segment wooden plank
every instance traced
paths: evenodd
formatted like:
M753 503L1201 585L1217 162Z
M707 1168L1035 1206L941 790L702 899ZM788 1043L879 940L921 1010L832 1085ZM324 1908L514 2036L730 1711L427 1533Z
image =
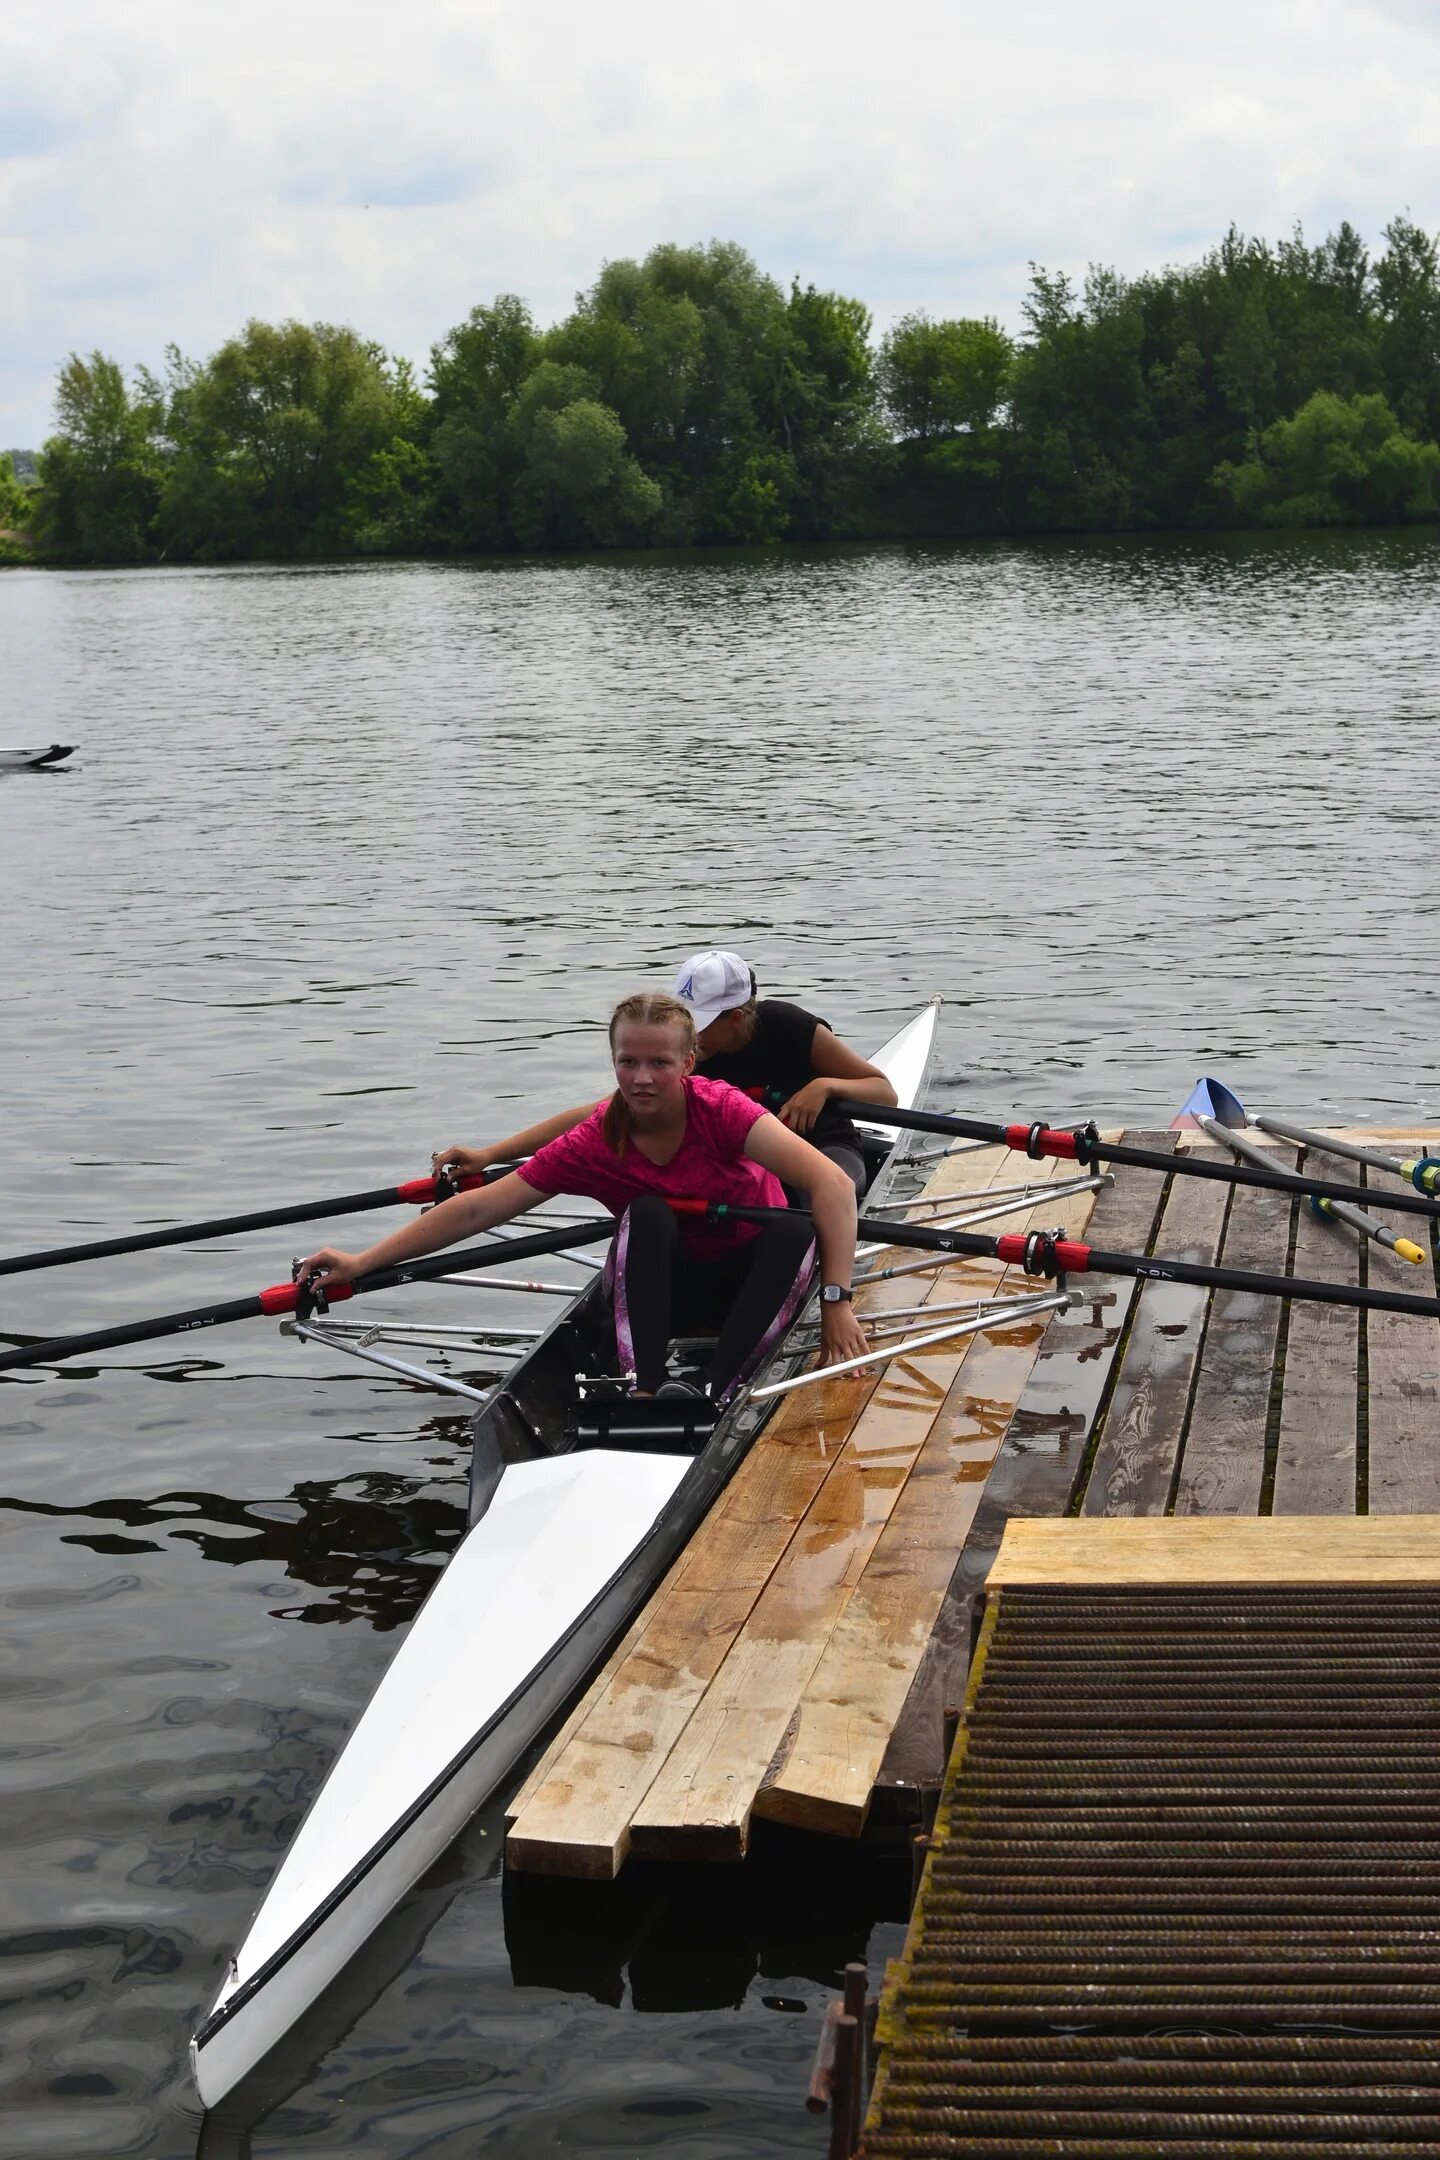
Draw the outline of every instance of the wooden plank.
M1106 1518L1077 1521L1012 1521L1007 1527L987 1588L991 1591L1022 1585L1160 1585L1440 1583L1440 1515L1403 1517L1336 1517L1278 1521L1273 1518Z
M736 1860L744 1856L756 1795L795 1715L798 1701L859 1581L974 1338L961 1338L891 1363L680 1737L632 1815L629 1844L637 1856L674 1860ZM934 1302L943 1302L950 1285L943 1276L931 1287ZM1059 1167L1038 1167L1034 1175L1049 1182ZM1005 1271L990 1265L992 1288Z
M1281 1403L1271 1509L1277 1517L1353 1515L1357 1505L1357 1367L1360 1319L1356 1309L1295 1301L1288 1306ZM1317 1218L1308 1204L1299 1205L1293 1271L1297 1276L1354 1286L1359 1280L1359 1241L1352 1231ZM1316 1155L1301 1166L1314 1168L1324 1160Z
M1080 1302L1050 1320L1032 1371L1001 1445L880 1772L878 1784L897 1795L897 1804L938 1780L942 1768L943 1707L960 1699L969 1660L972 1603L988 1572L1008 1517L1063 1513L1072 1498L1138 1290L1134 1279L1083 1275L1071 1282ZM1092 1243L1113 1250L1148 1252L1166 1187L1153 1172L1121 1168L1113 1185L1099 1192L1086 1234ZM1178 1144L1174 1133L1129 1132L1122 1138L1169 1152Z
M881 1378L877 1375L820 1382L783 1402L710 1515L512 1802L506 1860L518 1870L608 1878L618 1871L630 1846L630 1819L741 1628ZM942 1159L925 1188L930 1195L983 1193L1011 1163L1007 1149L995 1148ZM945 1276L904 1277L863 1290L856 1302L862 1314L877 1314L955 1287Z
M1371 1515L1426 1514L1440 1507L1440 1321L1415 1315L1371 1310L1365 1320L1368 1509ZM1365 1245L1370 1285L1433 1294L1436 1285L1433 1263L1408 1263L1370 1239ZM1416 1243L1430 1244L1419 1219L1386 1214L1384 1191L1401 1189L1399 1181L1385 1173L1366 1170L1373 1211Z
M1206 1317L1209 1293L1204 1287L1168 1281L1147 1281L1142 1288L1120 1371L1103 1422L1084 1501L1086 1515L1161 1515L1167 1508ZM1155 1243L1160 1254L1193 1262L1213 1262L1218 1250L1230 1187L1222 1183L1177 1177L1172 1184Z
M1043 1317L976 1336L854 1591L802 1695L786 1741L783 1762L771 1771L755 1800L757 1815L832 1835L858 1836L863 1829L876 1779L1005 1430L1033 1366L1047 1325ZM1038 1209L1029 1220L1080 1238L1092 1211L1095 1196L1083 1193ZM1005 1291L1020 1294L1038 1286L1012 1268L1004 1279Z
M1266 1436L1281 1311L1280 1300L1251 1292L1218 1289L1213 1296L1175 1495L1174 1512L1179 1515L1253 1515L1259 1512L1264 1481ZM1221 1255L1224 1266L1282 1274L1286 1263L1293 1203L1286 1195L1240 1185L1233 1194ZM1276 1168L1293 1169L1297 1156L1294 1147L1274 1145Z

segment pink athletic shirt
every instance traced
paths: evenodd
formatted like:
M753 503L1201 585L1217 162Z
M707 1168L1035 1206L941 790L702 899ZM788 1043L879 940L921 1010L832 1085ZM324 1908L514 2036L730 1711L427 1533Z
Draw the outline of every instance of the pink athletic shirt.
M617 1159L601 1129L608 1101L600 1103L583 1123L538 1149L518 1170L524 1182L547 1196L563 1194L592 1197L618 1216L632 1199L647 1193L756 1206L785 1207L784 1188L771 1172L742 1154L751 1130L766 1111L727 1082L691 1077L684 1082L688 1114L684 1136L676 1153L664 1166L651 1163L629 1140ZM678 1217L682 1245L697 1259L715 1257L758 1235L757 1225L713 1225L693 1216Z

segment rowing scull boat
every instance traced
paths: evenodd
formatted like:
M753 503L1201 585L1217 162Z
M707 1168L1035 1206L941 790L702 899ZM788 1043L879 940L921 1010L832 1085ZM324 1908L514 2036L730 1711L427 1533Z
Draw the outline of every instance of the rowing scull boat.
M202 2103L213 2108L277 2044L561 1712L688 1542L745 1455L774 1405L744 1396L709 1426L667 1404L621 1444L603 1408L586 1414L579 1382L602 1374L613 1356L613 1331L597 1282L560 1316L475 1418L469 1530L415 1620L298 1830L192 2044L192 2067ZM874 1054L905 1107L923 1097L938 1011L932 1002ZM867 1193L878 1202L893 1167L897 1134L861 1127L875 1169ZM791 1331L756 1378L792 1370L802 1354Z

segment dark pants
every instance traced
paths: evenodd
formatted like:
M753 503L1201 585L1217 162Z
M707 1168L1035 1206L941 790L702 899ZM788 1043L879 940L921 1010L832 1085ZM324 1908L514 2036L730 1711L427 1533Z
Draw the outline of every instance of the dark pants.
M716 1401L725 1401L747 1381L799 1308L808 1289L813 1265L813 1229L808 1217L778 1218L760 1228L757 1235L712 1258L697 1259L682 1247L676 1215L659 1197L646 1195L632 1202L624 1213L612 1253L617 1345L622 1366L633 1371L636 1390L654 1394L664 1379L666 1348L673 1335L718 1329L718 1339L704 1379Z

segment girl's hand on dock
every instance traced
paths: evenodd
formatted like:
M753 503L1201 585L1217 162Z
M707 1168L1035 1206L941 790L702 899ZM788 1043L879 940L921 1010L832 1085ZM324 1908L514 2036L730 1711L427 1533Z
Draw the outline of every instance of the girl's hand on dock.
M352 1282L361 1271L359 1264L360 1256L333 1248L323 1248L301 1262L297 1279L308 1284L320 1283L334 1285Z
M822 1366L838 1363L865 1356L871 1348L870 1341L849 1303L824 1307L822 1312L820 1362Z

